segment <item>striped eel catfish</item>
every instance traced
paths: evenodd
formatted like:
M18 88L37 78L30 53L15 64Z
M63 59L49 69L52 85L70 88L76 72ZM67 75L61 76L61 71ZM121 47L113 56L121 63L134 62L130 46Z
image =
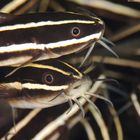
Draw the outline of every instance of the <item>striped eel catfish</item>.
M91 89L93 83L91 79L87 76L82 74L79 70L72 66L67 63L61 61L47 60L49 61L44 61L33 63L31 63L19 69L13 74L7 77L5 77L6 74L13 69L15 68L13 67L1 67L0 80L0 99L2 99L8 102L12 107L17 108L46 108L64 103L65 102L69 102L70 106L70 110L72 107L74 102L78 105L82 112L84 117L84 110L82 106L80 104L78 100L79 97L83 97L87 101L95 106L93 102L89 99L88 100L87 96L94 96L99 98L105 100L104 97L87 92Z
M96 17L88 15L83 15L78 13L68 12L50 12L46 13L36 13L21 15L15 15L3 13L0 13L0 67L5 66L16 65L23 66L31 62L46 59L57 58L61 56L70 54L84 49L98 41L103 36L104 30L104 24L102 20Z

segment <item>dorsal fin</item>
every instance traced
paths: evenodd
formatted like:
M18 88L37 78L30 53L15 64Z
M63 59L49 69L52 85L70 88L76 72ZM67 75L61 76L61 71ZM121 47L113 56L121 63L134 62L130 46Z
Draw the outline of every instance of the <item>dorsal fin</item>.
M11 14L5 13L1 13L0 11L0 23L8 22L9 21L15 17L17 16Z

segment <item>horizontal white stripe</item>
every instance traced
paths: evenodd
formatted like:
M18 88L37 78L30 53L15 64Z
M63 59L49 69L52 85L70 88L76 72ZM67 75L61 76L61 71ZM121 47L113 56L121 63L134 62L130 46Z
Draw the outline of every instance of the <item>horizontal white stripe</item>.
M62 47L65 46L76 44L81 43L88 42L90 40L95 39L99 39L102 33L103 32L99 32L99 33L92 34L85 37L84 37L77 39L75 38L70 40L60 41L59 42L46 44L46 46L45 47L49 49L54 48L58 48L62 46Z
M38 68L41 69L39 68L45 69L49 69L54 70L58 72L68 76L72 74L71 73L64 71L63 70L52 66L46 65L37 64L33 63L35 64L31 63L25 67L31 66L32 67ZM82 73L80 73L77 69L66 63L63 63L66 65L75 71L76 71L76 73L80 74L78 76L76 75L71 75L74 77L80 79L82 77Z
M80 78L84 76L83 75L80 71L69 64L63 61L59 61L62 63L66 65L72 69L77 73L78 73L78 74Z
M12 99L8 100L9 104L13 107L18 108L27 108L31 109L36 108L46 108L57 105L61 104L65 102L67 102L68 99L66 98L61 94L55 99L50 102L50 100L56 97L56 94L52 95L51 93L51 97L49 93L47 96L47 94L43 97L40 96L39 98L38 95L35 99L35 97L31 98L33 97L28 98L27 96L25 99L20 98L22 99Z
M35 64L30 64L26 66L28 66L34 67L37 68L41 69L39 68L48 69L55 70L56 71L64 74L65 75L70 75L70 73L64 71L55 67L47 65Z
M35 27L39 27L49 25L58 25L71 23L75 23L90 24L94 24L95 22L96 21L91 21L77 20L66 20L62 21L46 21L36 22L38 23L33 22L25 24L19 24L6 26L0 27L0 32L3 31L11 30L20 29L31 28Z
M10 90L14 89L18 90L22 90L22 84L19 82L15 82L11 83L1 83L0 85L0 89L2 90L6 90L4 91L8 90L12 89Z
M43 84L34 84L30 83L26 83L21 85L23 86L21 87L33 90L37 89L40 90L44 90L57 91L66 89L70 86L66 85L58 86L50 86Z
M98 32L100 33L93 34L79 39L74 39L62 41L56 42L54 43L44 44L28 43L20 44L16 44L4 47L1 46L0 49L0 53L9 52L23 51L26 50L35 49L44 50L42 51L46 50L43 48L49 48L47 49L55 48L59 48L64 47L69 45L73 45L75 44L87 42L87 44L89 40L95 39L99 39L101 36L102 32Z
M42 44L30 43L25 43L23 44L17 44L11 45L4 47L0 47L0 53L7 52L14 52L28 50L32 49L30 50L35 49L44 50L46 44Z

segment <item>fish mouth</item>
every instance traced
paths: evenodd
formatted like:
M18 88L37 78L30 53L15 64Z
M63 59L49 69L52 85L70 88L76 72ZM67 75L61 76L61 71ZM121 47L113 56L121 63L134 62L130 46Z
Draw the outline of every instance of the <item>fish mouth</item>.
M76 80L74 83L72 83L66 93L67 95L72 97L73 98L78 98L79 97L90 89L92 85L92 80L87 76L85 76L81 79Z
M113 106L112 102L108 99L103 96L95 94L94 95L93 87L93 83L94 83L88 76L84 76L81 80L79 80L72 84L72 87L71 85L68 92L67 90L67 94L64 95L64 98L66 98L70 106L69 110L66 112L69 113L73 107L73 101L78 106L81 111L83 117L85 116L85 112L83 107L80 101L79 102L79 98L81 98L85 99L88 103L93 106L100 115L101 113L99 109L96 105L90 98L91 97L97 98L105 101L111 105L112 106Z

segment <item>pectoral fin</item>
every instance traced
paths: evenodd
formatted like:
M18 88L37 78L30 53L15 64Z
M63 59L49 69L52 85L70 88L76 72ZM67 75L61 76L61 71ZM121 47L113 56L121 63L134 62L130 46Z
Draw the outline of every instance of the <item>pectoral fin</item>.
M35 61L43 54L39 52L40 53L38 53L30 58L29 60L20 65L9 73L4 77L7 77L11 75L21 68L33 62L34 61Z

